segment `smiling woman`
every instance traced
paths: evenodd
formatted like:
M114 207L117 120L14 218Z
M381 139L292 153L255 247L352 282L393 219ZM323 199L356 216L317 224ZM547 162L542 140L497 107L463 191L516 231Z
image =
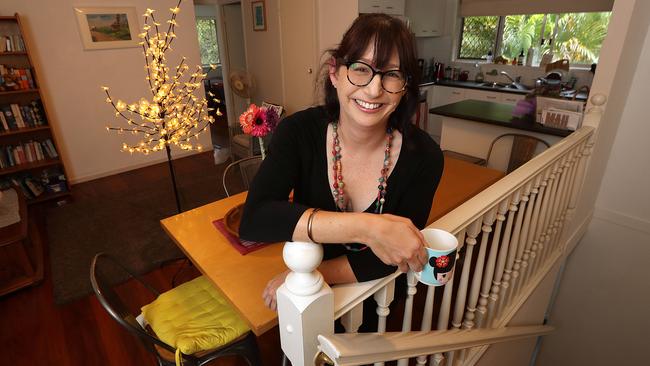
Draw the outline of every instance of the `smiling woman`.
M262 241L299 241L332 244L324 246L324 260L318 269L329 284L372 280L390 274L397 269L419 271L426 262L425 244L419 230L425 226L432 200L442 173L443 159L439 146L425 133L411 124L419 95L419 76L413 36L401 21L384 14L367 14L359 17L345 34L338 48L329 51L329 58L323 66L322 83L324 87L325 104L296 113L281 122L276 131L268 153L250 187L240 227L240 237L247 240ZM275 308L275 291L284 282L287 272L277 275L267 286L262 296L268 307ZM372 310L362 329L375 329ZM288 199L293 190L293 200Z

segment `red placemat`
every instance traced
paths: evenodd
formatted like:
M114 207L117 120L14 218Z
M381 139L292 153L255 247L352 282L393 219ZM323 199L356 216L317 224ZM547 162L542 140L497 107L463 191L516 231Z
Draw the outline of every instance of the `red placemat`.
M255 242L251 241L241 240L237 237L233 235L226 229L224 224L223 219L213 221L213 224L219 232L227 238L229 243L241 254L244 255L254 251L262 248L271 243L261 242Z

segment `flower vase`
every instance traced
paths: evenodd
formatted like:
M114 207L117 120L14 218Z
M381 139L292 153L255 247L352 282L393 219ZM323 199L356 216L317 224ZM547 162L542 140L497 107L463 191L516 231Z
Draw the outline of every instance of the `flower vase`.
M259 136L258 139L260 147L261 155L263 161L265 158L265 151L263 137Z

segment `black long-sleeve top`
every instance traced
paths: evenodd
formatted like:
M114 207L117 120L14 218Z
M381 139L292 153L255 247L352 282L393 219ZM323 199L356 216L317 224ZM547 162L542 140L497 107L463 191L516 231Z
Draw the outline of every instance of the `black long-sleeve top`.
M273 242L291 240L296 224L304 212L311 207L332 211L337 210L328 179L327 159L331 158L326 149L326 134L329 121L323 107L315 107L290 115L279 124L268 149L268 153L250 187L240 226L240 236L247 240ZM383 212L408 218L420 229L424 228L443 169L444 159L439 146L423 131L409 124L402 133L402 144L400 154L392 172L388 178ZM324 245L324 260L346 254L357 281L366 281L386 276L394 272L396 267L384 264L371 250L351 251L340 245ZM365 212L374 213L374 202ZM293 188L293 203L287 200Z

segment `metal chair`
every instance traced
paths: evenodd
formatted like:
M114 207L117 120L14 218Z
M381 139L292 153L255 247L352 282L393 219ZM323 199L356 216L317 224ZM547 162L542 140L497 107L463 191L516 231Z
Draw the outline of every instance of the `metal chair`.
M262 162L262 156L258 155L237 160L229 164L224 170L222 178L222 184L227 197L235 193L232 185L230 191L228 188L228 182L233 183L238 181L229 178L228 173L233 169L238 167L241 174L241 188L238 192L244 191L249 189L250 184L255 176Z
M537 137L530 135L515 133L506 133L495 138L490 145L485 160L485 165L489 167L495 145L504 138L511 137L513 138L509 156L507 160L507 166L506 173L510 173L534 157L540 144L544 146L544 149L551 147L549 143Z
M132 312L134 306L128 307L114 288L114 283L111 279L127 277L129 279L135 279L153 298L157 298L160 294L157 290L127 269L114 258L106 253L99 253L93 258L90 270L90 280L96 296L102 306L114 320L140 340L148 351L155 355L159 366L176 365L175 360L176 349L162 341L142 324L141 316L135 316ZM236 355L244 358L250 366L261 365L258 348L256 342L256 337L250 331L243 334L236 339L218 348L199 352L190 355L182 354L183 364L197 366L203 365L220 357ZM139 291L136 296L141 299L144 293Z

